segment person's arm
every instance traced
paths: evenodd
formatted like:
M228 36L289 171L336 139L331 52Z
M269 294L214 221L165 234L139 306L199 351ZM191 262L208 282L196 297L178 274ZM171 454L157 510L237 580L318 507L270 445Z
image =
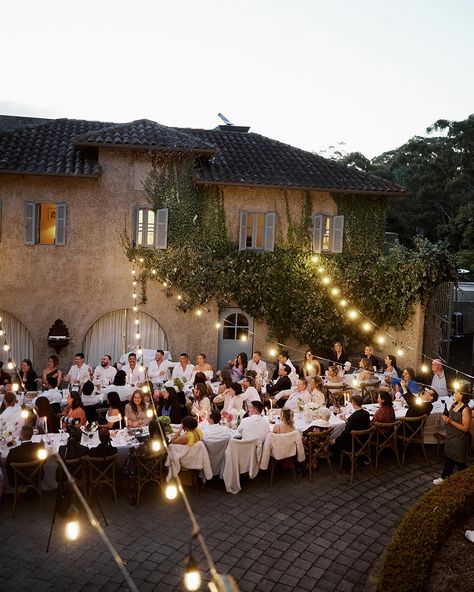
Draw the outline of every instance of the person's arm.
M410 390L407 385L405 381L401 380L403 381L400 381L400 385L402 390L402 394L409 408L414 406L416 397L415 396Z
M182 444L186 445L188 442L188 437L186 432L185 431L184 435L180 435L181 431L182 430L178 430L173 436L170 443L175 444Z

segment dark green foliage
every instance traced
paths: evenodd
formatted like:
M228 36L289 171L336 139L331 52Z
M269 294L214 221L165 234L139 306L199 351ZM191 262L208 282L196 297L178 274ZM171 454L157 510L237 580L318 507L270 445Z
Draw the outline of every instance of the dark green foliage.
M400 525L386 549L383 562L377 582L377 592L421 592L425 590L429 579L431 565L440 546L455 523L471 513L474 500L474 466L452 476L446 482L423 495L417 503L405 515Z

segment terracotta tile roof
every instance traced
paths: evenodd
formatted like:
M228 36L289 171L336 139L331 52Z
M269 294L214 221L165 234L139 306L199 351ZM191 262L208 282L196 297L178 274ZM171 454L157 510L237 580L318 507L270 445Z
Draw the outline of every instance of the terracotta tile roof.
M181 130L165 126L149 120L144 119L128 123L111 125L96 129L77 137L75 141L75 146L84 146L91 145L95 146L108 145L157 149L172 151L182 151L210 154L214 153L215 149L213 145Z
M406 189L392 182L337 163L313 153L302 150L258 134L222 130L222 125L219 130L187 129L185 131L215 145L217 149L216 155L207 161L201 160L195 174L197 183L206 183L238 185L256 185L268 187L297 188L334 191L393 194L407 193Z
M0 116L0 173L75 176L99 176L98 147L103 146L126 148L193 152L198 156L195 172L196 183L291 188L393 195L407 193L405 189L389 181L344 166L322 157L254 133L245 133L246 128L235 128L229 132L224 125L215 130L210 130L166 127L150 120L140 120L123 124L68 119L46 120L35 118Z

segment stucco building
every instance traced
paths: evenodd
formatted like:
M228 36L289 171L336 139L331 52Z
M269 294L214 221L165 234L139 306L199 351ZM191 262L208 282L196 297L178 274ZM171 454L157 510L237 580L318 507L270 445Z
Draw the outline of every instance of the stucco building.
M60 318L68 329L69 340L60 353L62 368L68 367L76 351L84 351L91 364L99 363L100 353L111 353L115 359L134 344L130 273L131 267L120 240L124 229L141 245L166 247L166 218L151 209L143 185L153 159L185 153L195 159L194 183L222 187L229 235L235 240L236 248L270 250L286 234L287 224L284 195L295 215L300 211L302 196L310 194L313 219L313 241L315 250L340 252L344 247L344 223L332 196L336 193L370 196L375 200L403 193L404 189L394 184L250 132L248 128L221 126L212 131L170 128L145 120L124 124L61 119L57 120L0 116L0 248L1 282L0 312L12 346L12 353L2 352L2 359L30 357L38 369L44 367L47 356L55 351L48 340L48 329ZM183 350L193 355L204 350L213 366L242 349L265 349L266 328L235 308L218 313L216 305L203 316L185 315L176 309L176 302L158 290L149 290L147 304L139 308L143 347L170 349L174 359ZM253 337L244 345L232 338L232 322L248 322ZM422 322L416 316L406 339L419 352ZM229 319L226 331L214 328L220 317Z

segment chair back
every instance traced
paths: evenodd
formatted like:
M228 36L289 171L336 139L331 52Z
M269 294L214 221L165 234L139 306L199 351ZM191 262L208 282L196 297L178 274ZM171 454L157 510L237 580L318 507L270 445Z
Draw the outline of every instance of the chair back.
M271 432L267 435L264 446L265 448L268 442L270 455L277 460L293 457L297 454L297 446L296 437L302 437L299 433L294 430L292 432L281 434L276 434Z
M351 430L352 442L352 446L351 451L353 455L357 456L370 455L370 444L377 428L372 427L365 430Z
M29 485L35 487L40 486L44 475L44 466L45 460L35 460L30 462L20 463L11 463L10 465L13 471L15 487L20 486L25 486Z
M107 485L114 486L115 482L116 459L116 455L112 455L107 457L86 457L86 461L88 469L90 487L93 488L103 485Z
M308 439L310 454L311 458L317 457L326 456L328 451L331 438L333 432L333 428L330 428L319 431L313 431L306 434Z
M370 403L372 404L377 402L378 396L380 391L379 387L380 383L378 380L376 384L361 383L361 392L363 399L364 404L366 403Z
M229 453L232 457L237 459L240 474L243 473L248 472L250 468L254 464L256 452L259 458L261 454L261 443L260 438L244 439L240 439L230 438L228 445Z
M424 429L428 416L427 414L421 416L415 417L404 417L400 419L402 427L402 437L405 444L410 443L420 443L424 441Z
M397 437L398 431L401 425L401 421L399 420L392 423L375 422L372 424L375 429L375 437L377 445L382 442L386 442Z

